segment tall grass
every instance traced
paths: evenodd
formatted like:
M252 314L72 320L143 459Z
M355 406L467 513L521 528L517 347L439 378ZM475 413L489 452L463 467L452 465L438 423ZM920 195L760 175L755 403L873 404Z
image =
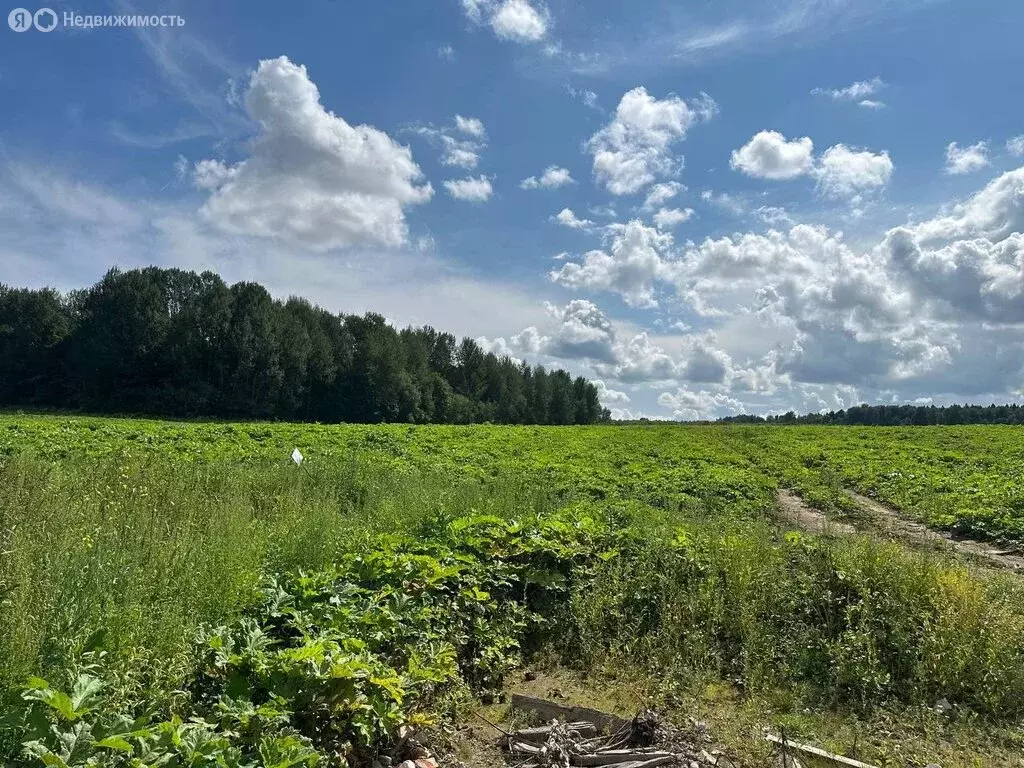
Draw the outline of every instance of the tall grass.
M737 493L723 469L720 477L708 470L708 493L671 506L645 485L618 498L595 493L584 476L573 499L563 478L552 478L559 494L510 471L494 471L483 481L457 469L418 470L355 453L303 467L262 459L187 463L147 452L144 456L43 460L26 455L0 462L0 691L9 694L32 673L65 683L81 651L95 647L109 651L113 664L155 696L168 694L193 672L189 646L200 623L229 621L254 604L262 575L322 567L345 552L366 550L384 533L431 531L429 521L476 513L513 517L544 513L569 502L629 534L618 555L589 566L572 598L550 615L567 658L584 665L630 663L670 677L706 675L732 680L749 690L774 691L783 699L866 710L885 702L932 703L940 696L994 719L1024 716L1024 589L1012 578L973 574L957 563L858 536L837 542L779 532L751 499L771 500L766 485L747 470L734 473L745 493Z
M768 523L715 521L688 522L674 535L649 536L631 557L610 560L574 595L567 621L575 630L573 654L584 666L641 667L662 679L726 679L750 691L771 695L785 706L825 706L865 712L889 703L930 706L943 697L973 713L1011 720L1024 716L1024 584L1014 575L971 573L964 565L888 542L857 536L831 540L790 533L780 539Z
M542 493L517 481L486 485L443 474L404 470L346 458L309 469L279 462L193 463L113 458L50 462L19 456L0 465L0 691L9 691L32 674L52 675L59 682L83 649L102 648L119 656L121 664L154 679L148 684L169 690L189 673L188 647L200 623L227 621L256 601L262 575L322 567L343 552L366 548L378 534L403 530L431 514L472 510L507 516L546 504Z

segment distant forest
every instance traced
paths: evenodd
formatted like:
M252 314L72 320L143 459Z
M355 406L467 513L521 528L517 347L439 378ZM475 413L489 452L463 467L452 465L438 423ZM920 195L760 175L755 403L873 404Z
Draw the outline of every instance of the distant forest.
M764 417L751 415L743 415L720 418L719 422L738 423L809 424L883 426L989 424L1024 424L1024 407L1016 404L1002 405L952 405L943 407L906 405L868 405L864 404L844 410L798 415L791 411L782 415Z
M484 351L472 338L461 339L429 327L395 330L380 314L336 315L299 298L277 301L259 283L243 282L228 286L218 275L152 267L133 271L111 270L93 287L64 294L49 289L31 290L0 286L0 406L168 416L342 422L589 424L610 419L592 383L561 370L549 371Z

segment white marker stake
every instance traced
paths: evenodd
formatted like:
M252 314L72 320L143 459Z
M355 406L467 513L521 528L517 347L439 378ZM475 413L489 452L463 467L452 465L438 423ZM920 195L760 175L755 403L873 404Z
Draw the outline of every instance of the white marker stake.
M304 459L303 455L297 447L292 451L291 457L293 461L296 465L301 465Z

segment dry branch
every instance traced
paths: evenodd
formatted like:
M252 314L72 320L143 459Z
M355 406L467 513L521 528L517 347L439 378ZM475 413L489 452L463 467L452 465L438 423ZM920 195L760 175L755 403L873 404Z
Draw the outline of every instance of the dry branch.
M511 704L513 708L531 711L535 713L545 720L574 721L587 721L593 723L603 732L628 727L629 721L614 715L594 709L586 707L560 705L540 698L519 694L513 694Z

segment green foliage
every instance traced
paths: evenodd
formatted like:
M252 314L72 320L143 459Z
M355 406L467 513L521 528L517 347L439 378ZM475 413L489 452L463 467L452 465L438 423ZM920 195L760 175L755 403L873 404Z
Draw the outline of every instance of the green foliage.
M1007 426L977 426L913 428L801 427L725 427L726 440L821 509L848 508L851 504L841 490L846 485L886 502L934 527L980 538L1024 542L1024 445L1019 428Z
M771 516L777 484L790 485L828 505L844 503L843 484L909 497L921 475L945 498L996 499L1016 481L1009 430L944 429L875 431L891 442L871 442L861 429L741 427L446 427L167 423L143 420L75 419L0 416L0 707L13 716L0 724L0 756L69 765L328 765L360 759L392 738L398 725L431 721L467 692L496 691L509 671L538 649L585 668L646 669L667 683L709 678L785 702L786 712L812 705L861 714L891 705L923 707L945 696L967 717L1002 723L1024 715L1024 588L1013 578L973 573L957 562L858 537L832 541L778 528ZM939 482L969 470L987 472L982 494ZM295 445L308 457L301 468L286 459ZM868 478L898 474L870 489Z
M275 418L323 422L504 423L587 424L608 420L610 414L601 407L594 384L560 370L551 373L483 350L469 337L457 345L454 336L427 327L397 331L379 315L337 316L296 297L276 302L261 284L242 282L229 287L215 274L150 267L127 271L112 269L92 287L64 296L50 290L19 290L0 285L0 406L45 407L108 413L140 413L181 417Z
M103 697L104 683L91 673L79 673L69 694L33 677L21 696L26 705L15 729L25 755L55 766L156 765L315 765L319 760L361 762L391 742L401 725L430 722L429 705L460 682L479 690L497 689L508 671L520 663L520 642L528 627L542 621L529 604L552 604L544 596L568 590L577 565L597 558L617 536L591 518L556 518L528 523L485 516L452 519L430 542L382 534L369 554L349 554L327 569L267 580L260 602L233 624L200 628L194 648L195 670L185 697L168 710L144 695L130 707L148 714L129 723L128 713ZM562 578L536 578L546 571Z

